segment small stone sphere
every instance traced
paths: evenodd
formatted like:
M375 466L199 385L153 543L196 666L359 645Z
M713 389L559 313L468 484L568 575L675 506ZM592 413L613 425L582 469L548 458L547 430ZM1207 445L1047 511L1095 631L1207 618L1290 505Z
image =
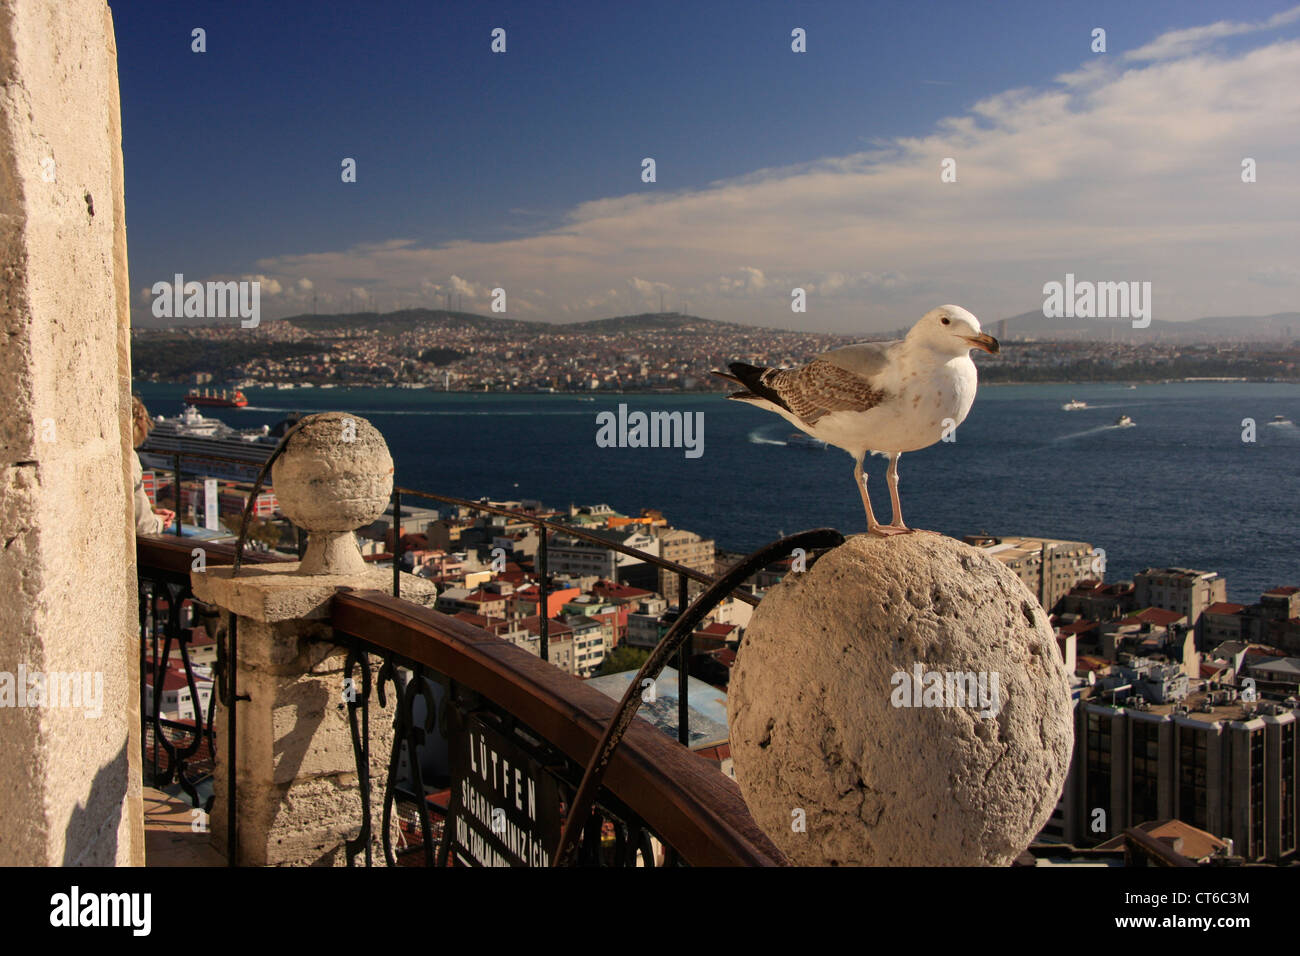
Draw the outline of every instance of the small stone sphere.
M293 524L309 532L347 532L365 526L380 517L388 506L393 486L393 461L382 434L364 418L343 412L326 412L305 417L301 429L291 436L285 450L272 466L272 483L282 510Z
M1046 614L1024 584L1007 567L972 546L939 535L917 533L882 538L855 535L803 572L790 572L757 606L738 653L727 696L731 754L738 783L755 821L791 861L799 865L1007 865L1027 847L1053 812L1064 785L1073 747L1073 713L1068 678Z

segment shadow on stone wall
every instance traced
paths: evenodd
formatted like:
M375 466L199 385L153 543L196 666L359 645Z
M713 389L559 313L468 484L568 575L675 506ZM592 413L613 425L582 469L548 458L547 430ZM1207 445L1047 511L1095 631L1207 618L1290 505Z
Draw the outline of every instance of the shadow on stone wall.
M117 840L122 813L126 811L126 798L128 776L130 772L127 750L128 741L124 741L116 756L97 771L85 802L76 806L65 829L63 866L114 866L117 861Z

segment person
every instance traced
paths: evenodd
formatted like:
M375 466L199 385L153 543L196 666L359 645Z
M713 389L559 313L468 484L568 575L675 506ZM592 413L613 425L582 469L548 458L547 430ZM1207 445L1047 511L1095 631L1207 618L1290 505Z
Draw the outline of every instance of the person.
M166 509L153 509L143 486L143 467L138 455L133 449L132 457L134 492L134 509L137 534L154 534L161 533L169 527L176 516L173 511ZM133 446L137 448L144 443L154 425L139 395L132 394Z

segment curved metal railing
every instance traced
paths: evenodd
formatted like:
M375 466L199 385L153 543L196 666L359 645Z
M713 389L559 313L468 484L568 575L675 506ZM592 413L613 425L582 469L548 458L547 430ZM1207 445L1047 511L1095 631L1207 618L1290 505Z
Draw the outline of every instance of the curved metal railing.
M464 622L377 591L343 591L333 598L331 623L336 633L362 642L362 648L352 647L348 656L367 671L366 651L381 656L385 667L410 667L416 676L445 681L456 705L441 716L445 729L454 733L449 711L491 718L500 730L534 742L534 758L564 785L567 797L579 787L583 765L597 752L606 730L618 715L614 700L517 647ZM655 836L668 850L668 861L696 865L761 866L782 865L785 859L752 820L737 787L712 762L682 747L647 722L634 722L608 761L606 777L595 796L597 828L580 827L587 853L577 862L654 865L640 836ZM354 732L366 832L369 828L368 754L361 751L364 732ZM398 716L397 725L420 741L433 729L428 708L424 722L409 714ZM425 851L433 862L434 836L427 821L421 821ZM436 862L445 864L448 854L449 831L444 825ZM612 844L601 859L599 830L612 830ZM360 686L354 706L362 713L367 688ZM384 799L386 817L393 799L391 779ZM395 738L393 766L405 741ZM455 817L457 792L446 816ZM420 761L407 757L413 770Z
M717 580L702 572L569 525L478 501L400 487L393 488L393 596L375 591L342 592L334 598L332 624L348 649L346 672L362 667L361 693L348 706L362 795L362 830L347 846L349 866L361 851L371 863L368 707L373 682L382 706L386 681L396 690L395 732L385 791L382 840L387 862L395 862L390 827L399 749L405 748L426 862L433 863L434 836L419 771L419 750L437 719L424 682L436 680L450 692L443 712L444 733L468 713L527 743L564 788L566 811L562 836L547 861L557 864L606 862L601 849L606 834L613 832L612 862L652 865L650 835L666 845L668 861L700 865L774 865L785 861L752 821L735 785L711 763L670 740L649 724L634 722L643 679L655 679L675 652L678 664L679 744L689 742L687 683L691 633L700 620L728 595L754 605L759 599L740 587L749 575L800 546L810 551L842 543L839 533L825 528L782 539L754 553ZM455 618L400 600L402 495L429 499L469 510L508 517L538 529L539 657ZM617 706L607 696L558 671L547 662L547 531L575 537L668 570L678 576L678 615ZM138 547L142 581L148 574L188 584L190 548L176 537L141 536ZM209 564L233 564L237 572L256 494L295 426L263 466L248 501L237 546L202 543ZM233 757L236 637L232 619L226 652L217 669L219 696L231 712L228 743ZM235 860L234 779L229 781L230 859ZM688 580L708 586L688 608ZM437 862L447 862L449 830L443 826ZM369 657L372 653L384 662L377 681L370 680ZM215 752L210 718L196 727ZM426 699L424 720L417 720L412 708L415 698ZM247 560L293 560L275 555L250 555ZM175 473L178 506L181 457L177 454ZM184 779L184 753L172 757ZM443 824L456 810L443 807Z

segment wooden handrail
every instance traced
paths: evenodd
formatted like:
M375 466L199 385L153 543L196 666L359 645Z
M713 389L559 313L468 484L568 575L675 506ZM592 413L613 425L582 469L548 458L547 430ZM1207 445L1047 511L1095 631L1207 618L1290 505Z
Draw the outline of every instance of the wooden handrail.
M193 559L192 550L200 547L204 552L205 564L216 566L232 565L236 549L233 544L219 543L197 538L186 538L168 534L138 534L136 538L137 565L176 579L188 581ZM243 559L248 563L267 563L294 562L296 558L274 553L248 552Z

